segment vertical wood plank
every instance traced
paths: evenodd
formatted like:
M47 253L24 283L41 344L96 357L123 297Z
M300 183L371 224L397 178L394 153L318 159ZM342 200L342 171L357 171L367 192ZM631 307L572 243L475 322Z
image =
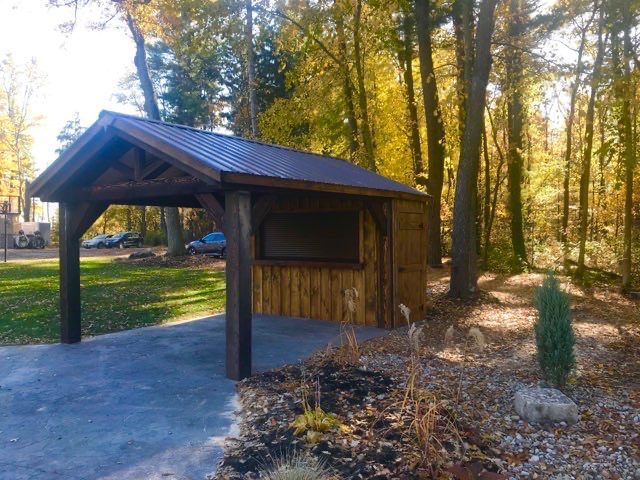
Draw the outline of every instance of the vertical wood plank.
M281 277L281 309L282 315L287 316L291 316L291 268L287 266L282 268Z
M316 319L321 319L323 318L321 310L321 268L314 268L310 270L310 317Z
M262 309L263 313L267 314L271 314L271 295L272 291L271 284L271 266L267 265L262 265Z
M311 306L310 289L311 291L310 282L310 267L300 268L300 316L304 318L311 318Z
M262 306L262 267L258 265L254 265L252 270L253 272L252 280L253 282L253 311L256 313L263 313Z
M377 255L378 247L376 225L371 215L366 210L363 225L364 263L364 269L363 273L364 277L363 293L365 314L365 324L371 326L377 326L378 306L378 297L382 294L378 290L378 267L379 267Z
M342 321L343 304L342 285L340 271L334 268L330 269L331 285L331 298L330 302L331 306L331 319L337 321Z
M300 284L300 268L296 267L291 267L291 299L290 297L291 304L291 315L295 317L299 317L301 312L300 305L301 301Z
M252 359L251 342L252 338L251 279L251 197L248 192L230 191L225 194L225 222L227 242L226 275L227 286L226 319L226 377L236 380L240 380L251 375Z
M359 293L359 297L357 307L356 316L355 320L357 324L364 325L366 322L366 307L365 296L366 294L364 286L364 282L365 270L361 270L353 271L353 284Z
M347 321L355 323L356 321L355 317L352 318L348 307L345 301L344 290L354 287L353 276L353 270L349 269L345 269L340 272L342 289L341 287L342 307L342 313L341 318Z
M271 269L271 287L272 291L271 310L271 315L283 315L281 308L281 279L280 279L283 268L278 266L273 266Z
M331 294L331 282L330 269L326 268L322 268L321 271L321 319L330 320L332 319Z

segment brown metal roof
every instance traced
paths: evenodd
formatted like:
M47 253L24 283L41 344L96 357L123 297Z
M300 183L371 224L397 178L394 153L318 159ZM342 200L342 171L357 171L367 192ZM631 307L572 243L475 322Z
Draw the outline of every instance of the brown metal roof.
M329 187L344 186L360 190L365 194L395 192L401 195L427 196L408 186L377 174L344 160L233 136L198 129L104 110L93 128L98 125L112 127L116 134L135 139L167 154L187 160L190 168L201 172L207 177L224 184L264 184L271 181L278 187L289 188L322 190L322 185ZM38 187L55 173L45 171L33 184ZM62 156L53 166L63 160Z

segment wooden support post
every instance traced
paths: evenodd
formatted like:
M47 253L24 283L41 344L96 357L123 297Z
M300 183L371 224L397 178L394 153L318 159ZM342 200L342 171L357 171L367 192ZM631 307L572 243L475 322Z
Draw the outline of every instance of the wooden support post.
M252 285L251 270L252 262L251 239L251 216L252 211L250 194L246 192L231 191L225 194L225 233L227 241L226 260L226 374L229 379L240 380L251 375L252 359L252 349L251 345L252 335Z
M59 210L59 250L60 272L60 330L62 343L78 343L81 339L81 308L80 285L80 237L93 223L106 208L107 204L80 204L60 203Z
M394 327L393 298L392 247L393 224L392 223L392 203L386 202L373 209L369 207L378 227L378 259L379 273L378 280L379 284L378 313L378 328L383 328L390 329Z
M80 277L79 244L79 237L73 234L73 210L70 205L61 203L59 207L59 248L60 270L60 326L61 342L69 344L79 342L81 337Z

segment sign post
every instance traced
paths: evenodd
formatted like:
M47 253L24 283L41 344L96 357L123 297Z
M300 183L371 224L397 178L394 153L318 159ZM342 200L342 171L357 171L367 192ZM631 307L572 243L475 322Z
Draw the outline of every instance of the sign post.
M11 213L11 201L10 197L9 199L0 202L0 211L3 215L3 219L4 225L3 224L4 244L4 261L6 264L7 260L8 238L9 234L8 232L9 224L9 216Z
M8 229L8 215L5 211L4 216L4 263L7 263L7 251L8 245L7 247L8 241L7 242L8 235L7 233Z

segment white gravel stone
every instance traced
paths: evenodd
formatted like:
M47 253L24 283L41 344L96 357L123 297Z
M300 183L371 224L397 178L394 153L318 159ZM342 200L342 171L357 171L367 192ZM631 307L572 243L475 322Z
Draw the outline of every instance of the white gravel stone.
M568 397L558 390L549 388L531 387L533 388L523 388L516 392L514 400L515 409L519 416L531 423L551 423L566 422L569 424L574 424L579 421L577 405Z

